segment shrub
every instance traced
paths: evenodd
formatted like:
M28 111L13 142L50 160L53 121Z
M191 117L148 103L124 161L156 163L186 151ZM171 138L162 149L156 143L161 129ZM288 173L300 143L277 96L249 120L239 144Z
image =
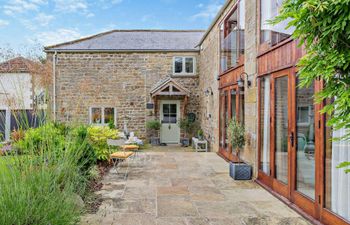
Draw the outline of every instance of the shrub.
M107 139L117 139L118 137L118 131L113 129L108 128L110 127L96 126L92 126L87 129L90 142L95 152L96 156L98 160L104 161L109 159L110 153L107 143Z
M77 203L77 194L83 193L85 186L84 179L80 173L81 169L77 163L77 158L81 157L83 151L79 149L74 148L71 143L67 144L65 151L61 152L62 148L53 140L52 142L48 140L36 142L36 148L41 149L48 148L43 151L36 152L38 154L32 155L17 155L12 157L6 156L0 158L0 188L1 192L0 199L0 204L2 208L0 211L0 224L29 224L43 225L52 224L62 225L69 224L76 224L79 220L82 208ZM28 143L28 146L34 146L34 143ZM56 154L58 150L61 154ZM27 152L35 152L29 150Z
M243 147L245 144L245 129L243 125L236 120L234 119L229 122L229 124L227 130L229 141L234 151L235 149L236 153L236 154L240 161L240 151Z
M16 142L15 142L14 146L18 149L20 153L25 154L41 154L46 151L50 151L55 150L55 153L59 153L63 151L65 142L64 137L60 130L55 127L53 123L49 123L37 128L31 128L26 131L23 138ZM48 149L53 148L55 149Z
M189 134L193 133L193 132L196 127L197 126L195 122L194 122L190 119L187 117L182 119L181 118L179 125L180 128L185 132L185 136L187 136Z
M86 177L87 177L90 170L96 163L97 161L97 157L93 147L90 143L88 137L88 127L83 125L73 128L72 131L72 141L71 139L72 144L72 148L76 151L81 151L81 155L80 156L77 160L78 165L79 165L81 170L81 174Z
M152 130L156 132L156 131L160 130L161 126L161 124L159 120L150 120L146 122L146 128Z

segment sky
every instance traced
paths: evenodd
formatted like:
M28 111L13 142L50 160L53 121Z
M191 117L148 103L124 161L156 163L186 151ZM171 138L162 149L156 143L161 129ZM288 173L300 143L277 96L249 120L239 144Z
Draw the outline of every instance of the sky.
M35 46L45 46L64 42L114 29L207 29L216 14L226 0L94 0L0 0L0 48L6 46L17 51L24 51Z

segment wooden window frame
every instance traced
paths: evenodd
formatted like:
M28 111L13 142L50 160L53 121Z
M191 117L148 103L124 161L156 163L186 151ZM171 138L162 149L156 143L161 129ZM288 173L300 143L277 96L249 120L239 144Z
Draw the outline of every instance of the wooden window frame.
M174 56L173 59L173 77L180 76L178 77L187 76L196 76L197 72L197 66L196 57L194 56ZM175 70L175 66L176 58L182 58L182 72L180 73L176 73ZM193 59L193 72L191 73L187 73L186 70L186 59L187 59L189 58Z
M117 111L116 107L102 106L92 106L90 107L89 108L89 124L96 126L107 126L109 125L104 122L105 120L105 110L106 108L110 108L114 109L114 124L116 127L117 121ZM93 123L92 114L92 109L94 109L95 108L100 109L101 111L101 123Z

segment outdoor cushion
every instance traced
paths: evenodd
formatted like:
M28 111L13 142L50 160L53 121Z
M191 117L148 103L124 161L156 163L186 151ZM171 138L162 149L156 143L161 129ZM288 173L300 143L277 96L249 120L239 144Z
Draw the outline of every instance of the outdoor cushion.
M135 153L131 152L114 152L116 153L112 153L110 156L111 158L126 159L133 155Z
M122 146L123 149L128 150L138 150L139 148L139 146L137 145L126 145Z

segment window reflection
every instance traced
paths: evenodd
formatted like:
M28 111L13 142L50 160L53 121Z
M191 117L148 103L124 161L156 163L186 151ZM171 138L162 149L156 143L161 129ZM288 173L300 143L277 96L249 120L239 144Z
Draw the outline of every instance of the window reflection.
M315 150L315 135L314 108L314 102L313 98L314 92L314 86L312 85L307 88L296 88L296 106L297 110L296 114L297 120L297 137L296 141L297 153L296 158L297 156L297 179L297 190L310 198L315 199L315 156L314 158Z
M260 88L261 86L260 93L260 139L261 137L260 146L260 169L265 173L270 176L270 76L265 76L260 82Z
M286 184L288 183L288 103L288 77L286 76L275 79L275 150L276 178Z
M327 126L325 134L325 198L325 207L340 216L344 218L348 221L350 221L350 178L349 174L346 174L343 169L336 168L340 163L346 161L350 161L350 140L332 141L333 138L340 138L346 133L346 129L334 130ZM331 118L328 117L327 120Z
M221 38L220 42L221 46L220 53L221 71L223 72L230 68L235 67L238 63L240 58L244 53L244 33L245 11L245 0L240 0L237 7L228 17L223 23L220 27L220 38Z
M291 20L286 20L279 23L275 25L269 24L269 22L268 21L272 19L278 15L283 2L283 0L261 0L261 25L260 42L263 43L268 43L272 45L274 45L290 37L294 30L294 28L293 27L286 29L287 24Z

